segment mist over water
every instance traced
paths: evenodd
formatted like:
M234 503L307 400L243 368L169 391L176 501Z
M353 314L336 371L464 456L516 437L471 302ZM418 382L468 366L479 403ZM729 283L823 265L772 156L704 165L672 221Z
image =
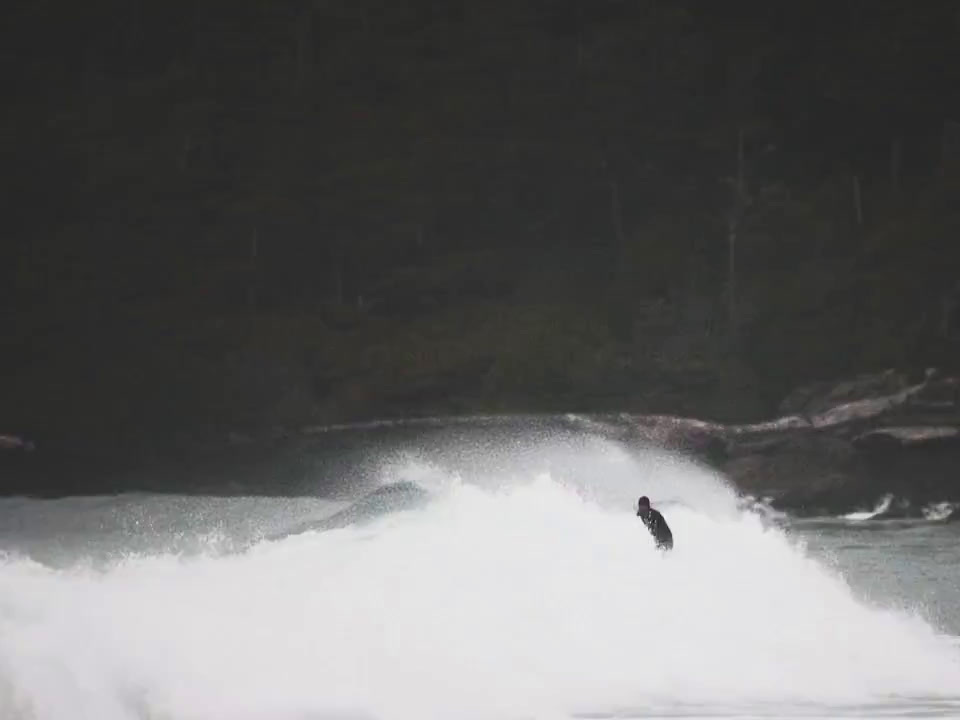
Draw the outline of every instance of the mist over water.
M746 508L722 479L676 457L628 448L590 436L440 443L431 450L395 448L382 457L370 489L404 483L424 491L426 500L397 510L375 503L361 520L323 531L323 522L346 505L318 500L122 498L0 505L0 518L45 516L49 534L73 517L73 552L62 546L52 563L47 533L24 529L3 535L0 565L0 718L201 720L356 718L556 718L577 715L867 715L914 712L960 715L960 646L935 627L909 611L860 598L837 569L813 559L799 539ZM642 492L664 511L677 539L674 553L661 554L631 509ZM118 502L152 520L152 547L133 546L116 513ZM114 518L103 531L113 550L106 553L91 518ZM216 519L216 542L202 539Z

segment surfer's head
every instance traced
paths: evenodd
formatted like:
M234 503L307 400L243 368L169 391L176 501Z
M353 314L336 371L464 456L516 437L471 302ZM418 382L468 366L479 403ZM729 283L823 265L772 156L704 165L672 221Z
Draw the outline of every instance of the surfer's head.
M638 501L638 507L637 505L638 512L644 512L650 510L650 499L646 496L641 496Z

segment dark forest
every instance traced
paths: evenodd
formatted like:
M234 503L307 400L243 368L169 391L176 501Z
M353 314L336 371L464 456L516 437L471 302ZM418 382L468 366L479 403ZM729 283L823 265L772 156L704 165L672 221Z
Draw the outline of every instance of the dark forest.
M957 369L960 321L960 2L710 2L650 0L404 0L213 0L186 2L33 0L5 4L1 31L7 72L2 133L3 230L0 431L36 437L38 448L107 448L147 457L238 433L385 417L498 412L624 411L685 413L723 421L766 418L799 383L894 367L920 372L927 366Z

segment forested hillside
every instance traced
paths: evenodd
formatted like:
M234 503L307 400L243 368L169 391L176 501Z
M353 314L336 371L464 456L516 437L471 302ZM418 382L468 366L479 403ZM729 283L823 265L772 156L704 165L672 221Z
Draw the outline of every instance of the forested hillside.
M960 315L960 5L956 1L712 2L649 0L407 0L213 0L186 2L36 0L11 3L0 31L7 60L2 136L5 261L0 266L4 328L0 428L68 442L152 449L234 429L425 413L613 409L695 413L720 419L762 417L797 383L883 367L956 366Z

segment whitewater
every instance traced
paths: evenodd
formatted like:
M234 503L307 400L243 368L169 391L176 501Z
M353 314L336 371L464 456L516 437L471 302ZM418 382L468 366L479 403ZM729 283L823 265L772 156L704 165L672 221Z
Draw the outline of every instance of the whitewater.
M838 567L811 553L803 536L745 504L722 478L681 458L589 437L553 441L447 445L441 452L395 450L377 459L375 477L334 498L202 498L143 496L0 501L0 718L15 720L261 720L498 718L960 716L960 647L956 638L915 609L858 593ZM660 553L632 510L638 494L648 494L667 517L677 542L673 553ZM330 523L366 497L362 513Z

